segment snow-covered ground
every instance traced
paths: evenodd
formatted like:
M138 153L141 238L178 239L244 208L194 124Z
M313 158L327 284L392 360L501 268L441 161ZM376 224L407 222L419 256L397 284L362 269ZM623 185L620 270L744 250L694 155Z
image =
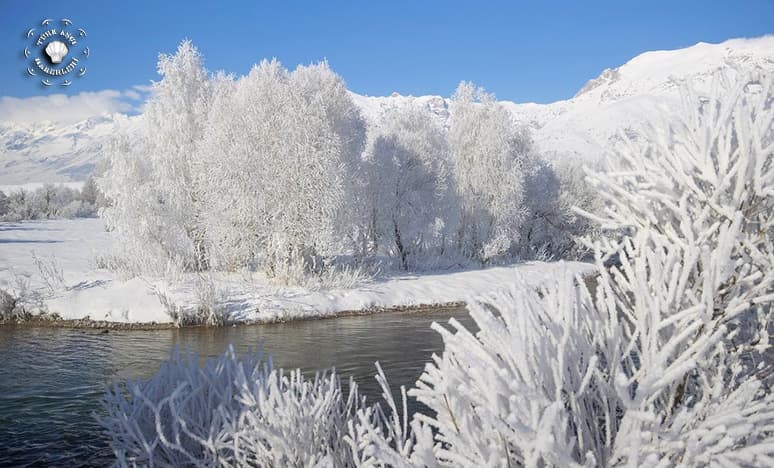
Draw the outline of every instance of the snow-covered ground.
M196 308L203 279L197 275L189 275L173 282L148 278L124 279L109 271L97 267L96 256L111 252L111 240L100 219L38 221L15 223L0 223L0 289L18 291L20 284L29 281L29 286L42 295L42 302L49 311L67 319L90 319L120 322L172 322L166 307L171 303L183 308ZM223 300L222 306L232 320L240 322L270 321L329 316L339 313L382 308L459 302L508 286L520 275L528 285L536 287L556 277L558 272L566 268L578 273L589 272L594 268L588 264L573 262L547 263L532 262L510 266L468 271L397 275L369 280L349 289L311 290L300 287L280 287L256 275L234 274L217 274L212 279Z
M0 184L0 190L6 194L9 194L19 190L30 192L34 191L45 186L47 184L43 182L28 182L30 183L18 184ZM60 186L78 190L82 189L84 182L82 181L78 181L74 182L53 182L53 186Z

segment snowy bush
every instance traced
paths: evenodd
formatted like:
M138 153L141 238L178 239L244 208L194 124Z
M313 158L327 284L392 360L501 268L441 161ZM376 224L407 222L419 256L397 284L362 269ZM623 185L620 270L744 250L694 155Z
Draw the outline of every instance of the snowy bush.
M218 286L214 279L208 274L199 273L193 284L193 302L189 305L180 305L163 285L147 283L148 287L157 298L174 325L178 327L197 326L223 326L227 324L228 317L224 290Z
M54 293L66 288L63 269L59 261L53 255L49 257L45 258L38 257L33 250L30 252L39 277L43 282L50 293Z
M308 277L304 285L305 289L312 290L353 289L371 281L379 274L379 269L375 266L366 265L359 261L351 262L345 262L337 259L329 265L325 265L320 273L316 275Z
M475 336L454 321L455 334L436 326L444 338L444 353L428 366L413 393L434 412L435 416L420 419L438 430L437 440L449 448L436 453L440 461L460 466L506 466L510 460L520 465L535 466L542 465L565 466L584 461L603 462L607 457L604 442L610 437L605 430L615 423L615 400L610 398L610 390L597 376L599 338L603 338L602 323L583 288L573 291L572 281L565 280L560 289L543 292L543 297L522 287L511 292L484 299L484 303L471 306L471 315L482 330Z
M162 364L158 373L147 381L132 381L107 388L104 401L105 415L98 418L109 436L119 464L158 466L354 466L354 460L365 456L348 434L355 429L356 416L366 419L374 427L384 427L385 415L378 405L368 407L358 393L356 384L350 380L348 393L344 391L336 373L317 375L311 379L305 378L299 370L287 372L273 368L270 358L264 361L261 352L239 356L230 348L222 356L209 360L200 368L197 355L174 351L169 361Z
M0 322L8 321L12 322L29 320L33 318L33 312L38 313L40 317L45 317L47 310L45 306L42 302L42 296L40 292L31 288L29 278L15 273L8 289L0 289Z
M18 299L10 293L3 289L0 289L0 321L7 321L14 320L19 318Z
M430 363L413 393L433 410L433 416L416 416L415 426L429 425L437 431L432 449L441 464L460 466L550 465L688 465L757 466L771 464L774 420L774 395L758 378L769 349L773 281L774 136L771 80L743 79L731 84L719 79L712 95L699 97L686 92L686 108L678 120L645 128L643 138L616 153L607 172L591 176L607 205L603 215L597 217L607 235L592 244L601 276L593 301L580 283L574 289L568 279L537 295L525 292L491 296L470 310L480 330L475 336L454 322L455 333L443 330L445 352ZM621 266L607 268L604 262L616 254ZM414 451L432 450L418 436Z
M667 463L731 462L757 464L772 453L763 443L771 436L766 427L772 423L772 393L761 394L761 385L751 369L770 346L768 329L774 297L774 216L774 117L772 80L742 75L732 82L719 75L709 95L699 95L686 86L684 111L677 118L652 124L644 141L630 143L617 153L606 176L592 175L593 184L599 188L608 208L598 219L609 234L594 245L600 266L608 255L619 254L621 267L602 270L599 302L621 326L618 367L613 369L624 410L620 440L616 444L616 460L636 465L660 459ZM726 418L724 434L707 434L707 420L722 410ZM755 423L739 416L765 401ZM722 437L724 442L715 450L709 450L713 438Z
M226 320L225 305L225 294L223 290L219 288L212 276L200 274L195 286L195 308L194 315L196 323L209 326L220 326L224 325Z

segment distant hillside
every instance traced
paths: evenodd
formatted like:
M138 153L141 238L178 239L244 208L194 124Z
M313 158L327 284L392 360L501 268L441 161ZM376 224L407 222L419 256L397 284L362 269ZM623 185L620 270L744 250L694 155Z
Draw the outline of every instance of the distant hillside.
M620 67L605 70L596 78L590 81L571 99L545 104L503 102L517 122L529 127L539 150L552 157L595 158L602 154L614 135L638 122L654 118L655 113L669 112L678 102L679 82L689 79L699 87L706 87L714 71L726 69L731 73L738 67L761 70L767 73L774 73L774 35L760 38L729 40L719 44L700 43L684 49L643 53ZM113 126L112 116L104 116L89 119L73 125L62 126L44 122L32 126L0 120L0 185L51 182L79 181L85 179L102 158L105 138L111 133ZM370 97L351 94L370 124L378 125L385 111L396 107L415 106L428 112L440 125L447 126L450 117L448 100L439 96L408 96Z

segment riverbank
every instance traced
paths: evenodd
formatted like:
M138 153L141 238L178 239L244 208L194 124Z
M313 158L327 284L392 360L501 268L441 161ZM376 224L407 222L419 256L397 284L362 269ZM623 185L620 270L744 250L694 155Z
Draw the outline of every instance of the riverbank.
M37 221L20 223L0 223L0 288L20 297L34 315L46 314L57 319L32 318L40 325L92 328L170 327L187 321L180 318L201 314L215 315L222 324L268 323L409 309L417 310L461 305L480 295L507 288L518 281L535 289L553 280L566 270L582 275L594 271L593 265L576 262L532 262L474 270L384 275L355 282L349 286L312 289L294 286L279 286L257 273L182 275L178 279L141 278L123 279L114 273L99 267L98 257L112 250L111 240L99 219Z
M80 319L63 319L57 315L47 314L43 315L36 315L26 320L0 320L0 326L12 326L26 328L55 328L93 330L105 332L134 330L139 331L164 330L179 328L197 328L206 327L206 325L185 325L181 326L171 322L162 323L150 322L122 322L94 320L88 317ZM297 318L292 321L316 320L363 316L381 313L394 313L429 314L460 309L467 305L463 302L446 302L448 303L424 304L345 311L341 311L333 315L319 316L306 316ZM235 323L230 325L248 326L263 325L275 323L285 323L289 321L280 320L273 322L259 321Z

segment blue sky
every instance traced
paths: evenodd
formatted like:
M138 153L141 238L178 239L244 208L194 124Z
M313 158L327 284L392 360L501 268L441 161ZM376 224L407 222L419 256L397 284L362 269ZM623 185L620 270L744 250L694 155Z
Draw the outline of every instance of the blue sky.
M488 2L484 6L471 2L433 1L365 1L269 2L249 1L221 2L127 1L123 2L95 1L2 0L0 60L0 96L28 97L114 90L121 92L156 78L155 63L158 52L172 52L181 39L188 37L203 51L208 69L244 74L262 58L278 57L288 68L326 58L354 92L371 95L406 94L437 94L448 96L460 80L472 80L501 98L521 102L549 102L570 97L587 81L606 68L618 66L645 50L682 48L700 41L717 42L736 37L752 37L774 32L774 0L696 1L666 1ZM92 53L88 61L88 74L69 88L44 88L24 74L25 63L21 53L25 44L25 32L45 18L69 18L88 31L88 43Z

